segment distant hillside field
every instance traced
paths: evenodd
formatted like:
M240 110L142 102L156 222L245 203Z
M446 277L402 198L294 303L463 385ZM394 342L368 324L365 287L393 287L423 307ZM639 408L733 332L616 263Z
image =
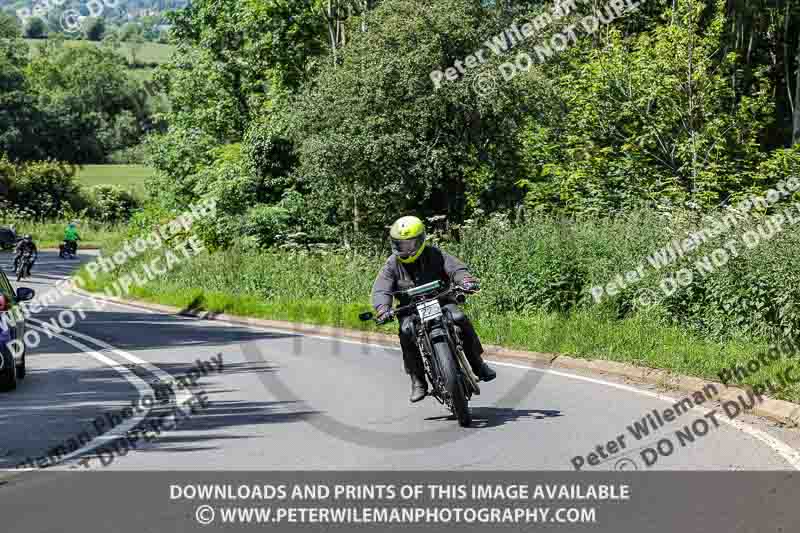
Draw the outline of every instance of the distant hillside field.
M160 64L165 63L169 60L175 47L173 45L158 43L146 42L141 44L140 48L136 51L136 58L139 63L156 63ZM65 46L83 46L90 45L97 46L102 43L80 40L63 40ZM122 43L118 51L122 55L127 59L130 64L133 60L131 50L131 45L128 43ZM46 39L24 39L30 45L31 53L35 53L41 45L47 41Z
M118 185L139 195L143 195L145 191L145 180L154 173L153 169L140 165L88 165L83 167L78 171L77 180L81 185L90 186L105 184L114 185Z

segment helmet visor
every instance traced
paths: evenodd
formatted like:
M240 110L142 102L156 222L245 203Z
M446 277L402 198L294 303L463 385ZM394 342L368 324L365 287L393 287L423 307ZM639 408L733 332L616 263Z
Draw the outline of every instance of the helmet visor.
M392 250L397 256L405 259L414 255L421 247L425 240L425 234L423 234L411 239L400 240L398 239L391 239L392 246Z

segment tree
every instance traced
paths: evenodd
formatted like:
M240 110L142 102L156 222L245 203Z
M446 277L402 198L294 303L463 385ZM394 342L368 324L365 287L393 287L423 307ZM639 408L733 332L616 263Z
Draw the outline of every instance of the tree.
M31 61L26 71L28 84L37 94L38 107L48 118L48 125L41 125L41 131L46 133L39 144L47 142L50 157L82 164L104 162L110 151L137 144L142 133L142 124L148 120L148 108L144 101L146 97L137 81L130 77L125 60L108 47L84 44L79 46L45 46Z
M321 188L340 200L339 216L349 220L357 231L359 219L369 219L379 229L397 212L447 213L453 221L464 217L472 179L479 174L492 185L494 198L487 198L488 186L477 187L475 194L498 204L515 201L504 182L505 166L513 176L516 121L522 110L523 96L514 84L502 93L483 95L473 90L473 76L483 72L470 73L465 80L435 89L429 75L435 65L449 65L473 52L487 35L486 12L472 0L444 0L431 4L413 0L388 0L371 12L368 31L353 32L339 52L339 62L326 62L312 86L299 97L293 111L296 116L291 132L299 158L298 174L315 189Z
M45 22L41 18L37 17L33 17L28 20L26 24L24 33L26 38L35 39L41 39L45 37L47 33L47 28Z
M41 149L42 143L36 131L40 123L40 115L35 97L26 81L25 72L28 62L28 48L20 39L0 39L0 110L0 154L5 153L12 159L44 159L47 153Z
M102 18L94 17L89 17L83 22L83 26L82 28L85 38L90 41L97 42L101 41L106 30L105 22Z

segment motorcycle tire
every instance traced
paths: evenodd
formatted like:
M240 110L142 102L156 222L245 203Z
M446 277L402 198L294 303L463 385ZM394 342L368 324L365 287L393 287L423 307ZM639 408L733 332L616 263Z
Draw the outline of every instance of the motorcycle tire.
M23 277L23 275L25 271L25 265L20 265L17 270L17 275L16 279L18 283Z
M450 396L452 407L454 414L458 420L460 426L465 427L469 427L472 421L471 414L463 387L462 380L460 376L454 355L451 350L448 343L445 339L444 341L433 343L433 348L445 387Z

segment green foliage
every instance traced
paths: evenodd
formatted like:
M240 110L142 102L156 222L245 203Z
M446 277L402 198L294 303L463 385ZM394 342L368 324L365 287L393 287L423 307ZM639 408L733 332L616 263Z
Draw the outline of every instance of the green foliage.
M304 180L321 184L343 200L338 215L347 221L357 209L371 213L375 225L383 226L397 212L421 208L427 212L444 212L457 219L463 213L468 184L467 174L490 173L494 188L503 189L499 175L509 148L515 144L511 124L520 111L518 96L512 86L501 99L474 93L470 80L435 89L429 75L434 65L448 64L472 52L485 36L484 13L473 1L449 0L429 5L413 0L399 0L380 4L370 15L369 32L354 32L347 47L342 50L339 63L322 66L317 84L300 96L295 111L299 120L293 126L300 162L298 172ZM364 203L360 206L349 200L356 196Z
M28 58L28 48L20 40L0 40L0 150L15 160L53 159L75 163L103 162L110 153L138 144L146 126L150 123L150 109L147 103L148 96L142 89L140 83L130 77L123 59L110 48L91 45L69 46L50 40L39 46L32 59Z
M12 168L7 163L0 167L4 173L14 173L6 176L10 183L8 198L13 204L27 208L38 218L55 218L77 201L78 187L75 181L76 167L62 163L51 161L39 161L26 163Z
M88 213L91 218L104 222L117 222L129 219L133 212L139 208L139 203L129 192L116 185L97 185L90 188L88 192L89 206Z
M705 3L694 0L680 2L675 24L660 25L651 32L625 38L620 32L611 29L605 47L571 51L568 69L550 71L558 91L552 93L562 111L546 122L531 120L522 134L528 177L521 183L528 191L527 202L530 207L600 215L636 207L642 203L692 205L708 208L721 204L731 192L750 185L763 156L761 142L770 126L774 112L773 88L764 68L751 70L747 95L731 82L740 69L736 53L720 54L727 36L724 31L725 11L719 4L705 10Z
M396 0L358 4L274 0L259 2L202 0L172 16L178 53L157 78L170 95L169 133L152 139L153 163L159 171L158 189L169 206L185 205L204 194L229 195L214 242L223 247L232 241L219 235L235 233L248 224L247 210L255 205L276 206L288 190L304 196L305 217L293 227L319 241L338 240L347 248L383 235L385 227L398 213L445 214L450 225L482 212L550 213L569 216L613 216L650 206L662 211L710 209L768 185L789 165L779 161L776 129L793 105L785 100L797 83L789 74L776 74L777 57L794 66L788 51L800 44L800 11L765 4L760 11L719 1L652 2L591 36L581 35L574 45L506 82L497 69L520 49L535 54L534 46L546 42L550 32L579 24L591 7L580 3L575 13L504 54L489 51L485 43L515 21L532 18L546 8L536 2L487 6L467 0L422 1ZM482 61L459 74L460 80L434 83L430 72L459 63L478 49L486 53ZM241 144L241 163L222 165L216 149ZM574 288L579 272L562 272L551 282Z
M21 37L22 30L16 17L6 12L0 11L0 39L15 39Z
M196 199L195 190L199 172L214 161L213 149L216 145L214 138L196 129L185 129L172 126L167 133L148 136L145 140L145 149L148 154L147 164L156 169L157 173L148 182L148 188L160 191L157 200L161 205L171 209L189 205Z
M268 248L279 242L287 230L290 219L290 215L286 209L276 206L271 206L262 204L253 207L247 211L245 218L245 226L246 235L254 237L257 243L261 247Z

